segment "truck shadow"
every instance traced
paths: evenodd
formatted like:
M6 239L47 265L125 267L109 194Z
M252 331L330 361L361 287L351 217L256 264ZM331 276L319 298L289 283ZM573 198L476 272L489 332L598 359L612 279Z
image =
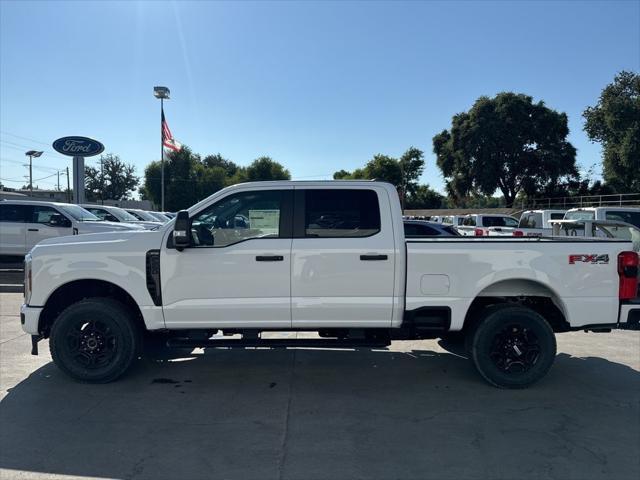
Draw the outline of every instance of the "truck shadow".
M538 478L543 476L583 478L637 478L640 473L636 455L640 444L639 422L640 374L627 366L598 358L579 358L560 353L552 371L541 383L525 391L498 390L485 384L464 357L427 348L402 352L382 350L209 350L199 354L187 352L139 362L122 381L105 385L87 385L71 381L49 363L10 390L0 404L0 467L10 479L14 470L85 477L133 479L266 478Z

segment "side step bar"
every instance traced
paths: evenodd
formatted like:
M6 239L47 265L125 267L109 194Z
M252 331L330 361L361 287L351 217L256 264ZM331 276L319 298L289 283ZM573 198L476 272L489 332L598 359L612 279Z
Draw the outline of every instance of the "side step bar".
M336 339L263 339L259 338L241 339L222 339L218 340L204 339L172 338L167 340L167 346L174 348L236 348L257 347L280 348L307 347L305 348L357 348L361 347L372 348L381 348L389 345L391 341L385 340L355 339L340 340Z

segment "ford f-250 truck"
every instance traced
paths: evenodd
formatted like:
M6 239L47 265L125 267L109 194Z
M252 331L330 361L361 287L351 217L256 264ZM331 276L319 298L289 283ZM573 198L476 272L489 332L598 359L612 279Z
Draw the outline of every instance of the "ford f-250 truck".
M640 318L638 294L638 258L630 242L601 239L496 238L446 237L404 239L400 202L393 186L383 182L266 182L239 184L219 191L155 231L134 231L51 239L38 244L25 259L25 302L20 313L24 330L31 335L35 354L38 340L48 338L53 361L68 375L85 382L108 382L120 377L143 352L145 340L161 332L169 347L385 347L393 340L464 337L472 363L487 381L499 387L524 388L544 376L553 363L556 352L555 333L576 330L604 332L614 328L638 329ZM317 331L317 337L306 339L276 338L262 333L275 331Z

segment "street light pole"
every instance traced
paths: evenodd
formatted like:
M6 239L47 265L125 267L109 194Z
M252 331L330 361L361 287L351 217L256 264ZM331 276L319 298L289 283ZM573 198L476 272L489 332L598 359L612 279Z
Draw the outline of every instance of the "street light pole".
M164 212L165 210L164 204L165 202L165 191L164 168L164 136L162 120L163 104L164 98L160 96L161 104L161 147L161 211Z
M165 192L164 169L164 136L163 113L163 105L164 99L170 99L170 91L167 87L159 86L155 86L154 89L154 97L161 99L161 168L161 211L165 211Z
M32 172L32 158L35 157L40 157L43 153L43 151L40 151L30 150L24 153L26 154L24 155L29 156L29 184L30 196L34 195L33 194L33 186L32 181L33 183Z

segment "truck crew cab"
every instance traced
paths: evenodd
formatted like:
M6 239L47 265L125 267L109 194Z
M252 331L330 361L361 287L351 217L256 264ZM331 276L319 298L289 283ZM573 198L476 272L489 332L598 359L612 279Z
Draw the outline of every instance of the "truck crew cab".
M637 329L640 322L638 294L638 256L627 241L574 239L465 237L404 238L401 206L394 186L385 183L358 181L307 182L252 182L225 188L190 208L156 231L127 232L48 240L37 245L26 258L25 303L22 308L23 329L32 336L35 351L39 339L48 337L54 362L68 375L85 382L106 382L118 379L143 352L142 346L151 331L163 333L169 346L186 347L340 347L367 346L383 348L393 340L437 338L454 335L465 337L470 357L482 376L493 385L510 388L523 388L542 378L554 362L556 344L554 333L574 330L607 331L614 328ZM303 339L262 338L263 331L316 331L319 338ZM242 334L240 340L216 334Z

